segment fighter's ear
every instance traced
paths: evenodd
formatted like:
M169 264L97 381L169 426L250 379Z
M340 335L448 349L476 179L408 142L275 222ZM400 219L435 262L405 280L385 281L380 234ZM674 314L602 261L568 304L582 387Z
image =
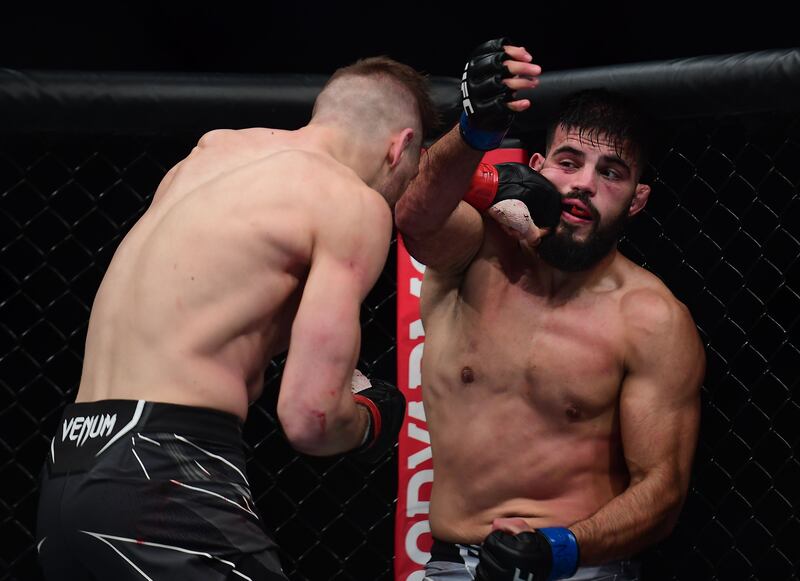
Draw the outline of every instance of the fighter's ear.
M536 171L540 172L544 164L545 157L538 153L534 153L531 157L529 162L529 166Z
M628 213L629 216L633 216L641 211L646 204L651 191L651 186L644 184L636 184L635 191L631 201Z
M389 149L387 153L387 161L390 168L394 169L400 162L404 153L412 142L415 134L413 128L406 128L392 136Z

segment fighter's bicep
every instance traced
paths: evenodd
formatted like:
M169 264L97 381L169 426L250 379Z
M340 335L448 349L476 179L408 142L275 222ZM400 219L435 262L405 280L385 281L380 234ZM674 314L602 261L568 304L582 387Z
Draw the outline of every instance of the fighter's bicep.
M359 204L359 198L354 198L350 205L337 212L317 208L311 264L292 329L283 384L291 390L296 381L308 382L308 378L301 379L310 370L314 370L312 381L322 390L340 386L348 382L356 362L360 344L360 308L362 302L382 271L388 251L391 228L391 218L387 208L368 204Z
M359 316L363 282L358 280L345 263L330 255L325 255L313 261L292 327L286 364L281 389L287 395L301 389L308 394L327 389L339 389L349 379L356 362L360 344L360 331Z
M675 473L676 478L684 476L692 457L696 439L699 415L699 399L694 395L687 394L683 398L663 397L660 393L673 387L650 377L629 376L623 383L620 407L620 422L624 454L632 480L641 479L653 470L662 469Z
M704 371L704 354L691 319L679 310L673 310L669 317L660 322L660 329L640 334L636 354L629 362L629 367L622 385L620 404L620 418L624 451L633 479L659 467L675 471L682 482L688 481L688 473L695 448L699 424L700 404L699 393Z

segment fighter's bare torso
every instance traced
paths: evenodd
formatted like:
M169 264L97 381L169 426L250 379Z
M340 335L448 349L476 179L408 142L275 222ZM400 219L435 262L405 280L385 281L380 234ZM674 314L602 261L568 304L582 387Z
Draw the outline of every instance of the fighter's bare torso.
M143 399L215 408L245 417L248 403L261 394L264 370L271 357L285 350L311 259L314 220L308 209L336 207L337 196L375 195L351 170L308 148L297 133L259 128L237 131L215 131L205 135L189 156L165 176L149 208L120 244L95 299L89 326L83 373L77 401L105 399ZM376 195L368 202L388 215L388 206Z
M426 336L423 364L424 395L433 448L435 476L430 515L432 532L438 539L476 544L486 538L494 518L524 517L532 527L563 526L587 517L625 490L630 482L621 443L618 399L626 368L628 304L641 299L675 301L658 279L616 253L603 275L566 300L552 301L535 287L536 272L524 266L511 241L494 226L487 226L487 242L464 276L449 277L430 272L426 273L422 305Z

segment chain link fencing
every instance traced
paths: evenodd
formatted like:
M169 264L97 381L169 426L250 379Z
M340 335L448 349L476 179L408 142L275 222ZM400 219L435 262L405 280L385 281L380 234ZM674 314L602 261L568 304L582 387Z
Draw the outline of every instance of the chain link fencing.
M701 432L689 496L674 534L643 555L645 579L685 580L795 579L800 556L798 433L800 422L798 318L800 314L800 113L692 119L671 124L651 164L654 190L645 212L632 222L620 247L627 256L657 274L691 310L707 350L708 368L703 390ZM38 474L64 405L75 398L91 302L117 245L146 207L162 175L191 149L200 134L150 136L6 133L0 142L0 535L0 580L40 580L34 540ZM274 360L267 369L265 395L252 406L245 430L249 477L257 505L281 547L284 569L291 579L392 580L394 506L397 489L395 455L369 470L344 458L324 459L299 456L290 449L274 416L283 360ZM395 378L395 247L386 268L362 307L362 351L359 365L366 373L389 379Z

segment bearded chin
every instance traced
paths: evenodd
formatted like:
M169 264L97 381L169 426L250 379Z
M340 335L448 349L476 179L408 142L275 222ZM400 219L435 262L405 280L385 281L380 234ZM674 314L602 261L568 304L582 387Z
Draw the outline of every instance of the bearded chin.
M569 272L577 272L587 270L604 258L615 246L628 220L627 212L623 212L601 228L596 226L584 241L577 241L574 237L575 228L571 225L562 223L556 232L544 237L538 247L538 256L548 264L559 270Z

